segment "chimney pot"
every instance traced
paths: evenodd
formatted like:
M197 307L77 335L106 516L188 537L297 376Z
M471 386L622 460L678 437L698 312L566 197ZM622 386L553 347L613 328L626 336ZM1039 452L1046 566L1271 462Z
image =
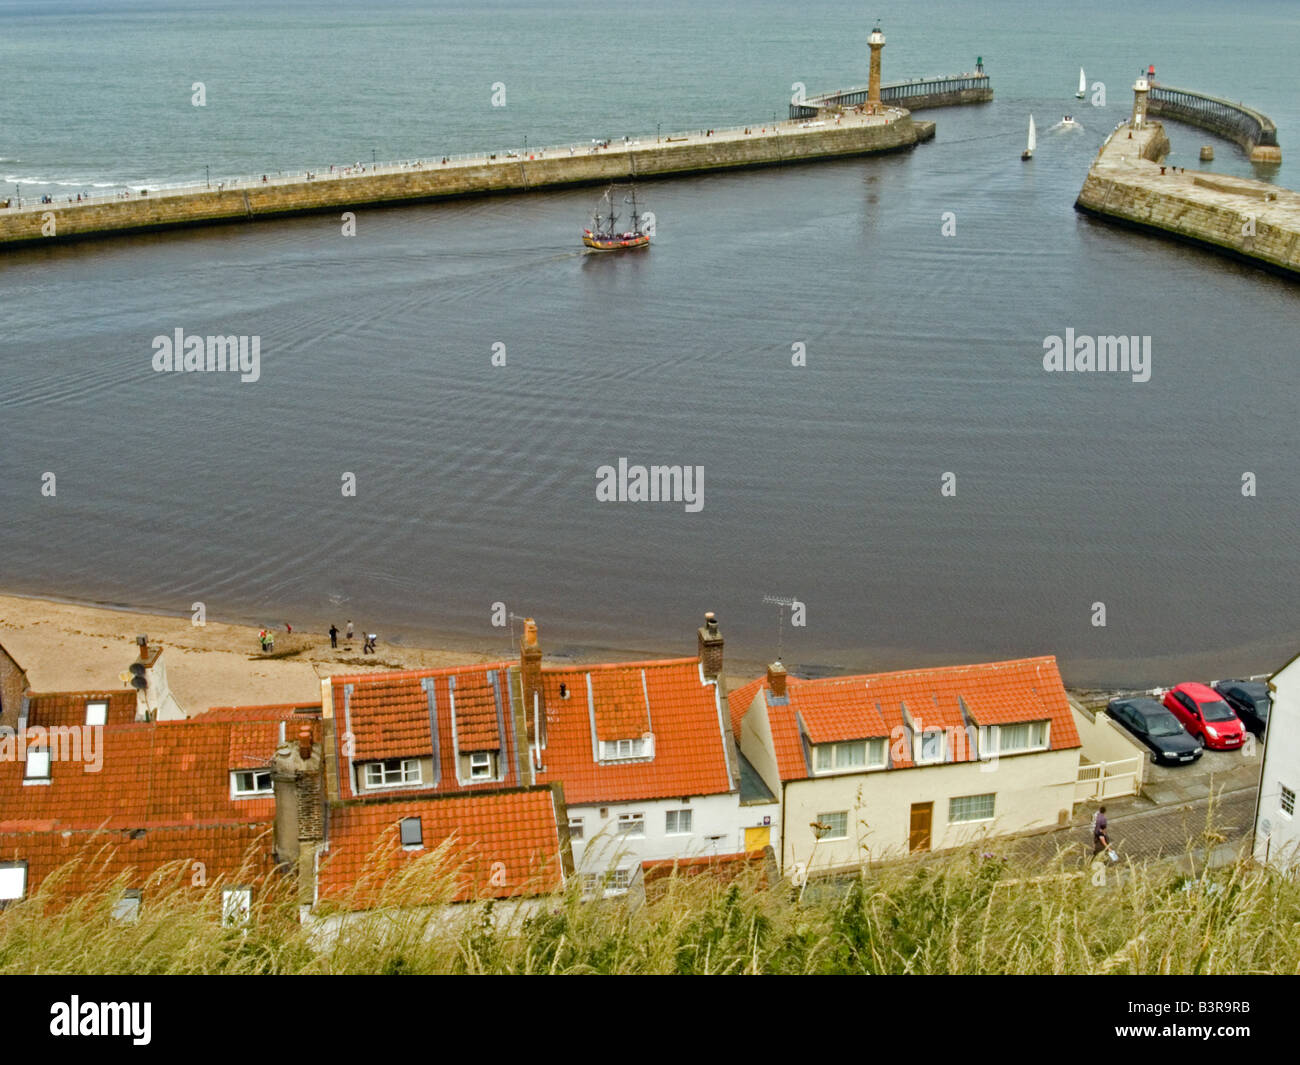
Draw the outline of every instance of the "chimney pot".
M148 655L148 636L143 634L136 637L136 642L139 648L139 655L140 659L146 659Z
M304 724L300 729L298 734L299 754L302 760L306 761L310 759L312 751L312 732L310 726Z

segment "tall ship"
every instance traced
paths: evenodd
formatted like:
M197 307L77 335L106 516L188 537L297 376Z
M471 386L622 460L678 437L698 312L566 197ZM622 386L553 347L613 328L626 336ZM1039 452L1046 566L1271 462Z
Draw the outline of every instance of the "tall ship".
M583 243L587 248L597 251L613 251L647 247L650 242L650 235L646 222L647 216L638 211L634 186L610 185L598 203L593 213L591 226L583 230ZM630 207L629 224L621 229L619 223L620 217L616 205L622 189L628 190L628 194L622 197L622 202Z

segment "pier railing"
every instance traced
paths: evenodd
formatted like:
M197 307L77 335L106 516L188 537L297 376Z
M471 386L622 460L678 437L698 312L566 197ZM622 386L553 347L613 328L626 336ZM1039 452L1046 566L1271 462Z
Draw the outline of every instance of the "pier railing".
M36 212L109 203L122 200L153 199L210 192L233 191L318 180L360 178L411 171L434 171L454 167L518 163L540 159L633 150L648 150L689 141L738 139L756 134L791 132L822 125L814 109L810 115L788 120L764 120L740 126L687 130L539 146L516 146L492 151L446 154L397 161L326 165L290 172L278 171L185 183L164 183L124 184L109 192L93 196L56 194L50 203L40 203L40 195L23 194L20 184L14 193L0 192L0 210L8 199L8 211ZM886 121L897 117L897 110L890 107L885 115L857 121Z
M1235 142L1250 154L1256 147L1278 148L1276 127L1271 119L1259 112L1240 103L1189 90L1156 84L1149 90L1148 109L1150 113L1184 121L1219 134Z
M992 91L988 75L984 73L965 73L958 75L950 75L922 78L882 85L880 92L882 104L914 109L932 105L941 100L955 100L964 94L972 98L991 99ZM814 117L821 111L841 108L848 109L864 105L868 98L868 87L860 86L806 97L802 102L791 102L789 109L790 120L801 120Z

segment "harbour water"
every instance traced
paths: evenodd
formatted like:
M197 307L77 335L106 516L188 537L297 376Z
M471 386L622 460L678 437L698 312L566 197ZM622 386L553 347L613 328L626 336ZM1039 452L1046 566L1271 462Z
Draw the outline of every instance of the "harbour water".
M1237 4L1229 24L1212 4L1089 5L911 5L886 25L885 80L969 69L982 54L997 93L994 104L936 111L937 140L903 155L649 183L642 191L656 218L656 246L635 256L584 256L577 241L595 195L581 190L359 213L354 238L329 217L14 252L1 257L0 589L183 612L202 600L210 617L325 627L348 616L385 637L504 647L492 607L538 617L547 650L690 654L700 614L718 611L732 660L763 660L781 650L792 669L875 668L1055 652L1073 683L1143 683L1271 669L1300 641L1295 285L1211 255L1089 222L1071 204L1104 135L1129 112L1132 75L1149 61L1171 83L1242 99L1277 121L1285 160L1300 122L1291 82L1300 18L1287 3ZM618 15L628 55L603 63L605 4L385 5L325 16L315 4L228 1L177 14L159 5L0 3L0 67L9 75L0 174L29 193L229 175L456 152L756 122L783 110L796 81L813 91L865 83L865 25L856 5L668 4ZM154 373L152 340L175 332L260 337L260 376ZM1066 333L1150 337L1152 376L1044 372L1043 341ZM703 505L598 502L597 470L619 462L704 467ZM1206 133L1169 124L1175 162L1195 166L1199 144L1215 143L1217 172L1256 176L1239 149ZM1105 107L1074 100L1078 66L1107 87ZM798 598L807 625L791 625L763 596ZM1018 159L1031 110L1041 131L1033 162ZM1069 110L1083 131L1051 128ZM1295 187L1289 160L1271 178Z

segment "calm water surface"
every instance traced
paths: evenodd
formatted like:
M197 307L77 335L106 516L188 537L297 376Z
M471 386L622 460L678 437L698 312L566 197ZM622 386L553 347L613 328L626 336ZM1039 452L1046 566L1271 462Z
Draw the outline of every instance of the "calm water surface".
M1292 88L1300 15L1289 3L1239 3L1225 24L1215 4L914 4L887 21L886 79L969 69L982 54L998 96L992 105L936 111L937 140L902 155L648 184L641 191L659 221L656 247L636 257L585 257L574 244L596 195L590 189L361 213L353 239L328 217L12 253L1 256L0 588L179 612L201 599L212 618L326 627L349 616L387 638L504 646L489 619L494 602L539 618L548 650L691 653L700 613L719 612L733 662L783 654L794 667L863 669L1055 652L1072 682L1163 682L1276 667L1300 641L1296 366L1297 287L1210 255L1091 223L1071 206L1100 140L1130 109L1133 72L1150 61L1165 81L1243 99L1274 117L1288 161L1271 179L1294 187L1300 111ZM611 14L606 4L383 4L352 9L234 0L196 6L0 3L0 66L7 80L0 177L31 192L221 176L461 151L767 120L801 80L812 92L866 81L861 5L665 4ZM596 469L619 459L704 466L705 508L597 503ZM261 379L153 373L151 339L174 331L261 336ZM1042 338L1065 332L1151 336L1153 377L1044 374ZM1170 125L1176 161L1194 165L1199 144L1215 143L1220 173L1253 174L1239 150L1202 132ZM1108 88L1106 107L1081 106L1073 97L1079 65ZM781 626L765 594L805 603L807 627ZM1018 160L1031 110L1041 133L1033 163ZM612 38L635 45L617 65L591 59ZM1051 129L1065 110L1082 119L1082 133ZM205 82L207 107L190 106L192 82ZM506 84L507 107L490 106L492 83ZM44 472L57 474L55 498L39 493ZM341 495L343 472L357 475L356 498ZM940 495L943 473L956 474L956 496ZM793 344L806 345L807 367L791 366Z

